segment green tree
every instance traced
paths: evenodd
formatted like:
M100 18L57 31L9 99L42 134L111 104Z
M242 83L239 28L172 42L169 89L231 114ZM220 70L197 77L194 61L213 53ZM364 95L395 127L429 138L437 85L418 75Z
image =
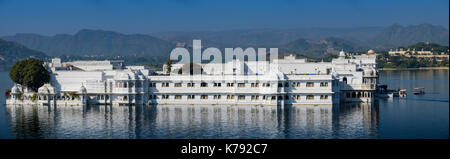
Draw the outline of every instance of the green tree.
M37 91L39 87L50 81L50 77L49 72L45 69L43 65L43 61L32 58L27 58L29 59L22 60L17 62L11 69L9 75L12 81L27 87L33 90L33 91Z
M169 57L169 59L166 63L167 67L167 72L165 73L169 74L171 72L172 66L172 61Z
M34 93L31 97L32 102L33 101L36 101L37 97L38 99L38 94Z

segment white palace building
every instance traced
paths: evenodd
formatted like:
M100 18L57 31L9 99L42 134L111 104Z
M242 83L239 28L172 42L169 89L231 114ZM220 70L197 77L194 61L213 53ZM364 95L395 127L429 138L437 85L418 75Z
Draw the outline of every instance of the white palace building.
M233 60L222 65L202 64L203 74L191 75L179 74L175 72L184 66L181 64L172 64L171 74L157 74L143 66L123 66L120 61L84 61L62 62L59 58L54 58L51 63L44 64L51 75L51 81L39 88L37 92L33 92L18 84L14 85L6 102L11 105L85 105L89 104L108 105L140 105L163 104L186 105L197 105L201 104L208 105L330 105L336 102L370 102L374 99L378 81L378 73L375 53L371 49L367 54L357 55L347 55L341 50L339 57L329 62L308 62L304 59L298 59L293 55L271 61L245 61ZM244 62L246 73L242 75L236 75L237 66ZM253 73L258 69L266 69L275 68L264 74ZM164 65L163 72L167 71ZM223 67L222 72L218 67Z

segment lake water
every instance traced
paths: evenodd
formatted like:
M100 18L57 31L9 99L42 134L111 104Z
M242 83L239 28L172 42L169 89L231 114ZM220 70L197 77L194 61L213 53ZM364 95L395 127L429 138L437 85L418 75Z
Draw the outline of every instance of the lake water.
M134 138L292 138L448 138L449 131L449 85L448 70L422 70L418 71L380 71L380 83L389 84L389 88L405 88L409 91L407 98L381 99L371 104L344 104L329 106L296 106L284 109L279 109L275 107L245 106L138 106L134 107L120 106L82 106L74 107L18 106L5 106L4 95L0 96L0 128L0 138ZM0 71L0 88L2 92L12 87L13 83L9 80L8 73ZM411 91L416 87L425 87L425 95L413 96Z

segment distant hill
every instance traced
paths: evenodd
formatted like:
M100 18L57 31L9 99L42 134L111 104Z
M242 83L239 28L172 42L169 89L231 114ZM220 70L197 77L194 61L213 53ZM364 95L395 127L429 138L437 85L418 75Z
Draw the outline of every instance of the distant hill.
M175 45L169 42L148 35L136 34L126 35L110 31L96 30L90 30L84 29L73 35L69 35L65 34L52 36L44 36L33 34L18 34L11 36L1 37L3 39L20 43L32 49L33 49L45 52L49 55L53 56L68 55L76 55L80 56L87 55L105 55L103 56L120 55L148 56L152 57L157 56L168 56L168 53Z
M172 32L152 33L151 35L168 41L185 43L192 46L192 39L201 39L203 47L216 47L220 48L229 47L263 47L267 48L272 47L284 48L296 51L303 47L293 48L297 41L299 45L303 42L296 40L302 39L308 41L320 41L331 37L346 41L341 45L353 45L351 46L341 46L347 51L345 48L355 48L358 50L359 47L376 49L377 50L386 50L419 42L426 41L448 46L449 40L449 34L448 29L436 25L426 24L403 26L394 23L392 26L384 27L363 27L341 28L308 28L286 29L242 29L218 31L190 32ZM340 48L327 43L331 46L320 46L320 44L315 44L315 46L311 46L313 50L322 47L326 47ZM318 50L323 51L323 48ZM315 50L313 54L317 53ZM289 51L284 49L282 50Z
M177 43L185 43L185 48L191 48L193 39L201 39L203 48L210 47L216 47L222 50L228 47L234 48L238 47L245 48L250 47L279 48L279 53L293 53L302 54L312 57L323 57L335 54L342 49L347 52L364 51L368 49L372 49L384 51L402 46L406 46L419 42L428 42L448 46L449 40L449 33L448 29L438 26L427 24L404 26L396 24L388 27L363 27L341 28L308 28L286 29L241 29L217 31L175 32L169 32L153 33L148 35L140 34L132 34L128 35L110 31L96 30L81 30L73 35L64 34L52 36L45 36L34 34L17 34L12 36L0 37L3 39L16 42L32 49L44 52L51 56L59 56L63 55L78 56L115 56L119 55L123 56L146 57L156 59L161 62L160 59L167 59L171 50L175 47Z
M348 52L361 52L367 50L358 45L344 39L334 37L330 37L319 41L312 41L304 39L298 39L294 41L280 47L279 52L288 53L293 53L303 55L308 57L319 58L327 57L331 55L337 55L339 51L344 50Z
M425 24L406 26L406 27L396 24L393 25L385 29L378 35L372 39L367 42L375 47L388 48L393 48L401 46L404 46L419 42L425 42L436 43L442 45L449 46L449 30L441 26L437 26L429 24Z
M267 48L272 47L279 47L298 39L319 40L331 37L337 37L357 42L364 41L373 38L385 28L380 27L360 27L356 28L309 28L287 29L241 29L218 31L188 32L170 32L152 33L151 35L168 41L181 42L191 45L193 39L202 39L202 45L206 47L216 47L220 48L229 47L263 47Z
M46 58L48 56L42 52L29 49L20 44L13 42L7 41L0 39L0 71L4 71L9 70L9 69L13 64L19 60L26 58L32 57L40 59Z

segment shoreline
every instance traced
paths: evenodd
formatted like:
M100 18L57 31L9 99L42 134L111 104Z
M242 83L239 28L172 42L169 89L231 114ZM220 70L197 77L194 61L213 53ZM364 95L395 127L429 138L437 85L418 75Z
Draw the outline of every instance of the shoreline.
M449 67L420 67L418 68L379 68L380 71L385 71L400 70L449 70Z

